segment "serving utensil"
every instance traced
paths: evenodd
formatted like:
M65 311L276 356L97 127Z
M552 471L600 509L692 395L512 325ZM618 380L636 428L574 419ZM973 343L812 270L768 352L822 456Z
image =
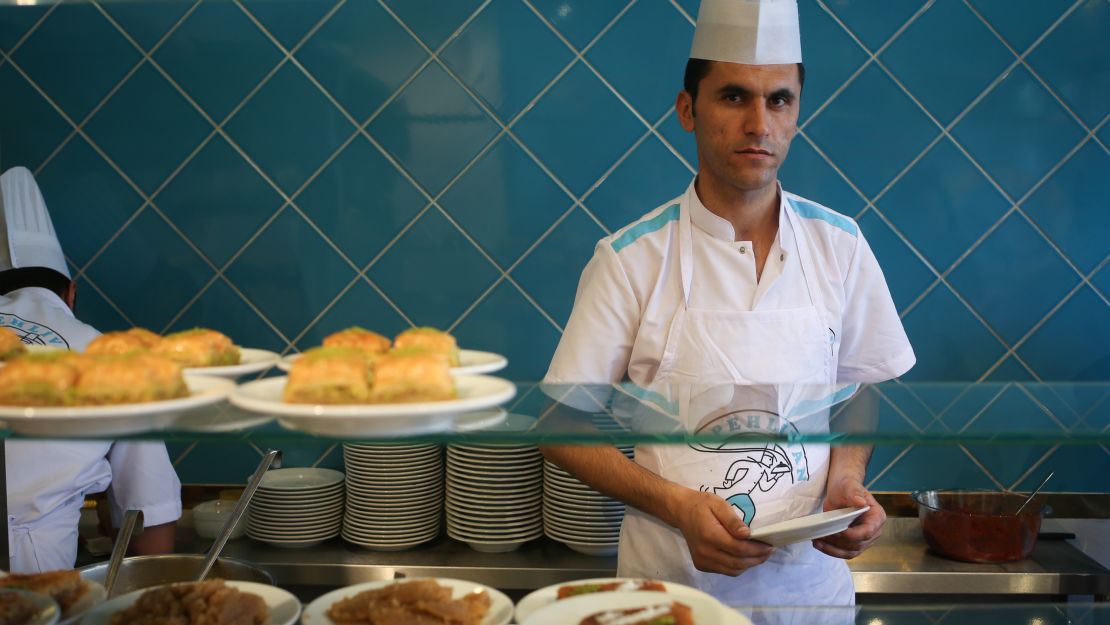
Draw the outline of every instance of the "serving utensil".
M1050 472L1042 482L1024 501L1014 514L1015 516L1019 515L1026 506L1040 491L1054 475L1054 472Z
M124 515L113 546L108 566L108 570L103 584L108 598L114 597L113 591L118 573L132 535L143 531L143 512L139 510L127 510Z
M201 568L196 577L196 581L203 581L211 570L227 542L234 528L247 510L248 506L265 474L272 466L280 467L281 461L281 452L277 450L270 450L263 458L222 529L207 553Z

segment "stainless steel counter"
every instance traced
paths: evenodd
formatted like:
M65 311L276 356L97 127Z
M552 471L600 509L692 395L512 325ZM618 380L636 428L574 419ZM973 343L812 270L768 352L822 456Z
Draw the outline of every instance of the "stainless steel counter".
M532 589L575 579L613 575L616 558L583 556L562 545L545 539L530 543L517 551L503 554L482 554L446 537L415 550L394 553L369 551L336 539L310 549L278 549L244 538L227 544L225 555L257 563L270 571L281 585L335 586L396 577L438 576L468 579L503 589ZM992 565L960 563L928 553L916 518L897 518L889 520L882 539L862 556L849 563L859 595L1012 595L1016 594L1049 596L1093 595L1102 600L1110 598L1110 572L1063 540L1040 540L1030 558L1022 562ZM193 550L202 551L206 545L197 543Z

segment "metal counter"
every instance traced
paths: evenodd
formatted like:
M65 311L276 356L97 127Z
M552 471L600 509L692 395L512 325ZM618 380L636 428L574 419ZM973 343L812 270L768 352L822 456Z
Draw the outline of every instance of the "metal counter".
M270 571L279 585L340 586L366 581L404 577L435 576L468 579L502 589L528 590L580 578L611 576L615 573L616 558L584 556L548 539L535 540L516 551L502 554L481 554L463 544L444 538L411 551L389 552L368 551L336 539L308 549L277 549L245 538L228 543L225 555L254 562ZM881 539L861 557L848 562L859 595L1037 595L1044 596L1093 595L1098 600L1110 599L1110 572L1063 540L1039 540L1030 559L1010 564L972 564L953 561L928 553L916 518L890 518ZM197 542L193 551L203 551L206 545Z

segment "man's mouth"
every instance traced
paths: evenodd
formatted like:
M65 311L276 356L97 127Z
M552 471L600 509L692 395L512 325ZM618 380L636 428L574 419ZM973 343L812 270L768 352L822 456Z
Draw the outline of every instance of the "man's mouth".
M773 154L766 150L758 148L749 148L740 150L736 152L743 154L750 154L767 156L771 156Z

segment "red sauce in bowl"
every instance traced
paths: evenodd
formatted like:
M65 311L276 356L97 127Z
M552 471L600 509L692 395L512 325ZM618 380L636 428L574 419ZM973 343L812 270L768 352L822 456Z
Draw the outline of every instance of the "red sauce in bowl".
M925 539L930 548L943 556L962 561L982 563L1013 562L1028 557L1034 547L1043 516L1041 506L1033 502L1017 517L1013 513L1023 500L1020 496L1001 493L956 491L927 491L923 493L915 493Z

